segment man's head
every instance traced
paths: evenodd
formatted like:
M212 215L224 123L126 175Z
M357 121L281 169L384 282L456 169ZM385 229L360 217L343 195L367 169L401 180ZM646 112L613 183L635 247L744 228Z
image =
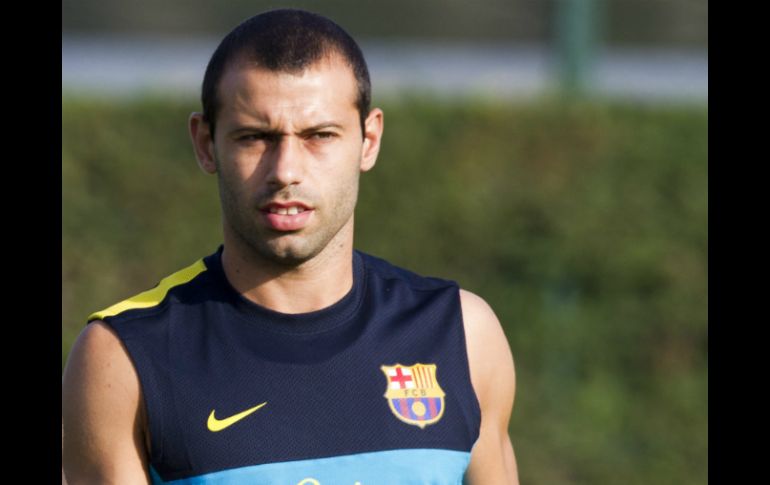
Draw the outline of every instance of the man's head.
M241 23L223 39L209 61L204 77L201 95L204 119L210 127L211 133L215 135L217 116L220 108L219 85L224 73L231 63L244 61L271 71L295 73L301 72L323 58L338 55L349 65L356 80L357 88L356 106L358 110L362 129L371 104L371 87L368 69L360 48L351 36L331 20L313 13L294 9L282 9L259 14Z
M363 58L351 38L330 21L313 14L291 10L266 13L248 20L227 36L209 64L203 94L205 113L193 113L188 123L199 164L206 173L218 174L226 246L240 248L242 255L291 266L301 264L324 252L352 249L353 221L360 173L369 170L376 161L383 129L383 115L380 109L369 109L369 83ZM359 61L351 62L351 51Z

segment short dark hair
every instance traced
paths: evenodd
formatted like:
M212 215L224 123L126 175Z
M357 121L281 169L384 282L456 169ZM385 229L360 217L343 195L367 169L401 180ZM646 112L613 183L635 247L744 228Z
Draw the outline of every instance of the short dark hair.
M300 72L323 58L338 54L350 65L357 83L357 98L355 103L360 115L362 133L364 129L364 122L370 110L371 98L371 85L367 66L360 48L351 36L338 25L329 19L318 14L296 9L278 9L259 14L244 21L229 33L220 43L209 62L204 77L201 93L204 121L209 124L213 139L220 104L217 89L225 70L232 61L244 59L266 69L293 73Z

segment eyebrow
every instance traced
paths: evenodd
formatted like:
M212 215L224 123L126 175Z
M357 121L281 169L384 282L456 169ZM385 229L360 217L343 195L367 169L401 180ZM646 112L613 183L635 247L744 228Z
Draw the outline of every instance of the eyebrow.
M242 132L257 132L269 135L283 135L283 133L279 130L262 125L242 125L229 132L230 135L236 135ZM335 128L341 130L345 129L342 125L333 121L325 121L311 126L300 131L299 134L303 135L329 128Z
M319 131L328 128L335 128L343 130L343 126L333 121L325 121L327 122L322 122L307 128L301 131L300 134L304 134Z

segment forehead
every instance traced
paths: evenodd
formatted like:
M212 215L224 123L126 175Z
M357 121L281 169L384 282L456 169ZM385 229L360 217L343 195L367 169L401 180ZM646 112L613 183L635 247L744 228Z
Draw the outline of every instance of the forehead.
M234 62L226 70L218 87L219 109L218 117L220 122L237 122L255 118L268 122L309 120L319 117L349 118L352 113L357 120L357 84L351 67L337 55L328 58L324 58L298 72L272 71L244 61Z

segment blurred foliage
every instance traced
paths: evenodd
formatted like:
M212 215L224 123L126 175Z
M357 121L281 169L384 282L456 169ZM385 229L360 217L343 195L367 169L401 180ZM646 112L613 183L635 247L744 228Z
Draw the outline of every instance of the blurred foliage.
M481 3L456 0L390 0L386 1L336 0L231 0L227 2L209 2L201 0L167 0L160 2L149 0L64 0L62 4L62 28L65 33L155 33L180 35L213 34L222 36L240 22L260 12L278 8L301 8L329 16L352 34L354 38L392 38L505 40L540 43L549 41L553 36L555 11L564 0L485 0ZM593 0L601 20L603 36L609 45L661 45L708 48L708 0Z
M708 451L707 280L708 227L707 218L707 106L642 106L603 102L561 102L544 100L512 105L491 102L435 103L417 96L383 102L386 129L378 165L363 177L356 224L357 247L418 272L455 279L490 302L502 322L516 361L518 391L510 426L522 484L706 484ZM198 170L184 123L197 104L150 99L119 104L66 98L63 102L62 364L87 315L154 285L160 278L215 250L221 239L216 179Z

